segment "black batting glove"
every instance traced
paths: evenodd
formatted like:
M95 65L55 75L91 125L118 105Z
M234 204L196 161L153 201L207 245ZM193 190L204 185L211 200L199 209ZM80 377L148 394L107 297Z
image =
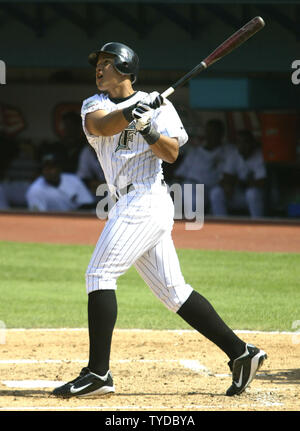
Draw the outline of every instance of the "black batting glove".
M133 110L135 109L139 102L136 102L136 103L127 107L122 110L123 115L128 122L131 123L134 119L134 118L132 114Z

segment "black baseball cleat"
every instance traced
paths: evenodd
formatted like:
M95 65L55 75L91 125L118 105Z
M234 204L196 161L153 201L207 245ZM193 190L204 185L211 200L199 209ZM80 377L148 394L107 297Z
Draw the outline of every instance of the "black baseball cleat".
M234 360L229 362L228 364L232 372L232 378L233 376L232 385L228 389L226 393L227 396L232 396L241 394L251 382L254 378L257 372L262 365L265 359L267 359L267 355L265 352L250 344L246 344L246 349L244 354Z
M112 376L110 371L107 372L105 376L100 376L91 372L88 367L84 367L81 371L79 376L73 380L61 386L54 389L52 395L63 398L68 398L76 396L79 397L86 397L92 395L103 395L115 392Z

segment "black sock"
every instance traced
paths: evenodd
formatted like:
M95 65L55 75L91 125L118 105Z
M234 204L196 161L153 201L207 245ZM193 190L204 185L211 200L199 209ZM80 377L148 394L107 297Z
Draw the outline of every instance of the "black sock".
M88 368L93 372L99 375L103 375L107 373L109 366L111 343L114 326L117 318L117 304L116 295L114 290L99 290L90 293L88 297L88 315L89 337L89 343L90 343Z
M177 314L181 317L191 326L215 344L228 355L231 361L245 352L245 343L227 326L216 312L210 303L201 295L194 290L191 295L178 311Z

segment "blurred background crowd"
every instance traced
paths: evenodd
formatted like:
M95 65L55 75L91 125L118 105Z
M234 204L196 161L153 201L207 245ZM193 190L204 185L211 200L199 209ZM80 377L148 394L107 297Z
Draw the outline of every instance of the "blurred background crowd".
M167 185L181 184L184 199L195 209L199 184L204 184L204 207L206 215L214 217L244 216L253 218L270 217L300 218L300 169L299 88L291 80L291 63L296 58L297 34L296 27L290 26L299 7L288 2L271 6L264 2L249 1L234 5L227 2L202 1L188 2L131 2L127 5L116 2L73 2L67 1L48 4L39 1L27 2L0 2L1 36L8 41L0 54L7 67L5 85L0 85L0 211L94 211L99 198L96 194L97 187L105 182L104 175L93 150L87 142L82 129L80 110L82 101L95 93L94 72L87 63L88 53L105 42L115 40L126 43L137 51L142 62L136 90L162 91L184 74L234 31L254 16L261 14L266 22L266 28L255 38L174 94L172 100L189 135L188 143L181 148L178 160L173 164L162 163ZM99 22L104 26L99 30Z
M230 141L227 136L225 122L219 118L209 118L202 127L198 126L187 127L189 139L186 145L181 147L179 157L174 164L163 163L164 176L168 185L180 184L182 188L182 198L195 212L197 196L197 184L204 184L204 207L206 215L222 217L233 215L251 216L251 218L297 216L297 203L300 204L299 185L299 170L289 171L289 164L277 162L276 167L280 171L272 174L273 163L266 162L262 143L250 129L237 129L235 139ZM94 210L99 199L96 195L97 187L105 182L104 174L93 149L88 143L83 132L80 113L68 110L62 117L62 135L58 140L34 143L28 138L6 134L4 129L1 130L0 139L2 152L0 172L0 210L27 209L34 211L65 211ZM46 182L49 187L43 187Z

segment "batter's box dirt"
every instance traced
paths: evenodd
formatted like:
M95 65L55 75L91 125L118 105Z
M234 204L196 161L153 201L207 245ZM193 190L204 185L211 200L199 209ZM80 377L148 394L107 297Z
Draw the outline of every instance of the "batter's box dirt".
M239 397L226 397L225 392L231 382L231 376L227 364L228 358L214 345L194 331L166 331L116 330L113 339L111 361L111 367L117 392L109 397L74 398L67 400L57 399L51 395L53 387L76 377L83 366L87 365L88 341L87 329L79 330L7 330L6 344L0 346L1 355L0 366L1 373L0 384L0 410L134 410L179 411L208 410L212 411L225 410L257 410L264 411L293 410L298 411L300 407L300 371L298 363L300 345L293 343L291 334L246 333L242 335L243 339L264 349L268 354L268 359L249 388Z

